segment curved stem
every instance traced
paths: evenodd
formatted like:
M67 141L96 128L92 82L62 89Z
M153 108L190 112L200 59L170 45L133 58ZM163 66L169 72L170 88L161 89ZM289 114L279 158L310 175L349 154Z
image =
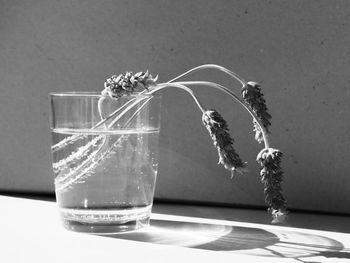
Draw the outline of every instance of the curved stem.
M228 94L232 97L244 107L250 114L257 123L262 131L265 148L269 148L270 144L268 138L268 134L265 128L254 112L247 106L243 100L236 95L236 94L226 87L219 84L213 82L203 81L186 81L182 82L176 82L171 84L190 85L200 85L209 86L215 88Z
M124 108L133 101L131 100L133 99L130 100L125 103L120 107L106 117L104 118L91 128L92 129L96 128L100 126L110 119L116 115L114 114L116 114Z
M111 122L108 126L108 128L114 127L113 126L120 118L121 117L133 107L135 106L142 101L142 100L147 98L147 99L133 114L129 119L127 123L124 125L128 125L133 118L139 113L152 97L148 98L147 97L143 98L137 100L139 101L137 101L126 109L121 113L112 121ZM136 99L136 98L132 100L135 101Z
M106 98L105 96L101 96L98 101L98 110L100 117L101 120L105 119L104 118L104 116L102 112L102 108L103 102L104 102ZM105 127L105 124L104 125Z
M216 69L221 71L229 75L238 81L244 86L248 83L241 77L236 73L226 68L219 65L213 64L204 64L191 69L180 75L168 81L167 83L171 83L176 81L181 78L187 75L194 73L194 72L206 69Z
M160 83L162 84L157 84L152 90L151 88L147 94L151 94L157 91L167 87L174 87L182 89L189 93L192 97L203 114L204 114L206 110L204 108L198 99L194 94L192 90L184 85L180 83Z

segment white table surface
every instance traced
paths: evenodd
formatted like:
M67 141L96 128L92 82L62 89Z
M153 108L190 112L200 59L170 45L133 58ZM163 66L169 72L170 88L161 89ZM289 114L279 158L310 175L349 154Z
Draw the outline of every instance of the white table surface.
M297 213L290 214L288 226L278 226L269 224L266 212L259 210L166 204L155 204L153 209L151 225L147 230L125 234L102 236L77 233L65 230L61 225L55 202L7 196L0 196L0 223L1 227L0 240L0 263L17 262L131 262L264 262L350 262L350 217L317 214Z

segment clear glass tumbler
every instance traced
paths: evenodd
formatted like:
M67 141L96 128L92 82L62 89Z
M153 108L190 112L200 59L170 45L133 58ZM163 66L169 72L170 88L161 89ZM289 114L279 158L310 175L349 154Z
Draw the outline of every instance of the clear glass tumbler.
M75 93L50 93L50 100L51 104L52 158L56 197L64 227L73 231L104 234L109 234L134 230L148 226L153 200L158 162L158 140L160 129L160 96L138 94L117 99L102 96L97 93Z

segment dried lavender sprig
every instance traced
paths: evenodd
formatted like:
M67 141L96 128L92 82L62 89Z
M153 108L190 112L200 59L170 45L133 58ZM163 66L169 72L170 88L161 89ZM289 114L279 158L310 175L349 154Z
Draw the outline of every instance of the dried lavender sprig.
M202 111L202 119L203 123L209 132L213 140L214 144L218 151L219 159L219 164L221 164L230 171L232 176L236 173L241 174L245 173L246 163L242 162L239 156L234 149L233 144L233 140L230 136L228 127L226 122L217 111L213 110L208 111L204 109L197 97L194 95L193 91L186 86L180 83L161 83L147 93L151 94L161 89L168 87L174 87L183 89L188 92L192 96L200 110Z
M117 76L115 75L109 78L107 78L104 84L104 90L102 90L101 95L105 96L109 96L114 99L117 99L125 95L130 95L136 91L136 90L141 89L140 95L144 93L149 90L149 87L156 86L156 82L159 76L153 77L148 71L144 72L139 72L135 74L131 72L126 72L125 74L121 74ZM125 104L122 106L126 106L134 101L134 103L124 110L121 114L122 115L132 108L145 98L132 98ZM117 118L112 121L113 124L122 116L118 115Z
M135 74L131 72L127 72L124 74L114 75L109 78L107 78L104 84L105 89L100 93L103 95L108 95L113 98L118 98L123 96L132 94L134 91L139 89L143 90L147 90L151 86L155 86L158 77L157 75L154 79L148 71L144 72L139 72Z
M282 152L276 149L270 148L264 148L257 156L257 161L261 166L261 180L264 185L265 201L269 206L269 211L273 218L273 223L283 223L287 215L286 206L286 201L284 197L281 184L283 180L283 172L281 168L281 162Z
M208 131L213 141L214 145L217 149L219 157L219 161L218 163L223 165L227 170L231 171L231 177L233 177L235 173L241 174L245 173L246 163L242 161L240 157L236 152L233 146L234 139L230 135L228 126L226 122L220 114L215 110L209 110L204 112L202 117L202 121L204 125Z
M271 214L273 219L272 223L283 222L285 219L287 214L286 207L286 202L283 196L281 183L283 178L282 177L283 173L280 165L282 154L280 151L272 149L272 156L277 156L273 160L272 164L275 164L273 168L274 174L271 170L267 170L272 166L265 162L267 168L263 167L261 172L262 180L264 184L265 188L266 202L270 207L269 211ZM183 82L174 82L176 83L186 85L205 85L213 87L225 92L230 95L243 106L246 108L253 118L256 129L259 129L260 135L260 139L264 141L265 147L262 151L258 158L258 162L261 163L264 158L268 158L270 161L269 155L263 154L270 149L269 144L267 132L265 128L256 114L250 107L235 94L230 90L223 86L216 83L203 81L185 81Z
M243 99L248 106L252 109L259 119L264 127L266 132L269 133L269 128L271 124L271 116L268 112L268 108L267 108L265 100L259 84L255 82L249 81L243 86L241 90ZM263 132L261 128L257 123L256 119L253 119L253 122L255 134L255 138L260 144L263 140Z

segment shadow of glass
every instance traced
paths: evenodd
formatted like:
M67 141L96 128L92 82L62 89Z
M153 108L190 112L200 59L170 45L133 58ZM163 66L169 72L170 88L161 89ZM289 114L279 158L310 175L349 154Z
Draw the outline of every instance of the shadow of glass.
M248 227L213 224L153 219L150 227L146 230L106 236L121 239L143 242L147 242L155 244L170 245L217 251L225 251L257 256L287 258L293 258L300 261L303 258L316 256L349 258L349 253L341 251L345 248L341 242L324 236L305 233L287 229L283 230L266 230L261 228L246 226Z
M318 255L328 258L333 258L346 259L350 259L350 253L348 252L331 251L323 251L325 252L320 252L320 254Z
M151 226L146 230L142 231L112 235L108 235L108 237L131 240L135 241L148 242L156 244L173 245L219 251L229 251L246 249L246 250L266 247L274 244L279 241L279 238L274 234L259 228L234 227L225 225L210 224L187 222L160 220L151 220Z

